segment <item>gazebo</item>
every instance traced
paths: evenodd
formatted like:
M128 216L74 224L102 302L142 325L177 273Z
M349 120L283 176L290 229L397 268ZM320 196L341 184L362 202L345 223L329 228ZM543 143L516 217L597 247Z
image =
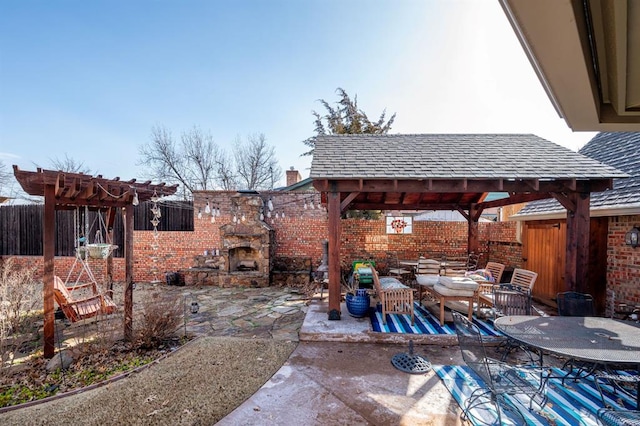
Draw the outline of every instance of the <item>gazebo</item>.
M478 221L484 209L548 198L556 198L567 211L567 229L565 289L579 291L586 288L589 247L589 211L590 193L604 191L613 187L613 179L628 177L625 173L532 134L431 134L395 135L356 134L350 135L323 135L316 138L310 176L328 209L329 273L329 319L340 320L340 272L341 214L347 210L457 210L468 220L468 251L478 251ZM491 201L484 201L489 192L505 193L505 197Z
M55 244L55 211L87 206L94 209L107 208L106 225L108 230L114 225L116 208L122 208L124 213L124 231L125 239L124 246L125 268L124 318L124 338L131 341L133 332L133 228L133 201L143 202L149 200L154 196L161 197L175 194L178 185L153 184L149 181L137 183L135 179L122 182L119 178L105 179L101 175L92 176L81 173L69 173L38 168L36 172L20 170L17 165L13 165L14 175L25 192L31 196L44 196L43 256L44 260L43 282L44 318L44 357L51 358L54 354L54 266ZM107 264L107 276L111 277L112 265L110 259Z

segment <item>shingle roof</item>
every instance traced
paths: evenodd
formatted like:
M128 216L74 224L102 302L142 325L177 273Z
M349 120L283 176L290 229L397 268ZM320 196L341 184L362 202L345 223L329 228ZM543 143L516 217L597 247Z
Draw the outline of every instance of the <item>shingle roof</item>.
M591 194L590 206L592 210L618 208L627 208L640 206L640 132L601 132L579 150L579 153L616 168L628 174L630 178L614 180L614 189ZM564 211L563 207L554 199L548 199L530 203L519 212L517 216L535 215Z
M379 135L360 134L356 135L336 135L318 136L315 141L315 149L311 167L310 177L314 179L446 179L451 178L488 179L503 178L526 179L590 179L624 177L625 175L618 170L532 134L393 134Z

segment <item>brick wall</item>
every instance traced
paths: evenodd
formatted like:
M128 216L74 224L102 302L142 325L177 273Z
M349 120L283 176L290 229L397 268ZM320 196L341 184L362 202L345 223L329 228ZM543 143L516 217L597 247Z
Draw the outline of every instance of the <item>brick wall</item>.
M623 216L613 217L609 219L609 223L607 255L607 288L615 293L615 298L616 302L622 302L634 306L640 306L640 248L634 248L625 245L624 241L625 235L632 227L640 224L640 215L634 216Z
M221 248L220 226L231 222L234 213L240 219L242 212L232 212L229 196L234 195L236 191L202 191L194 194L194 231L182 232L158 232L157 250L153 250L154 236L153 231L134 231L134 281L149 281L157 278L163 281L165 272L188 268L194 265L194 257L206 251ZM346 268L354 260L362 258L372 258L383 265L387 264L387 252L396 252L398 258L414 259L419 255L436 258L465 256L467 249L467 222L446 222L424 221L413 223L413 234L392 235L386 234L385 219L380 220L346 219L342 221L342 237L341 257ZM264 221L275 229L275 261L279 264L300 264L294 260L310 258L314 271L320 263L322 256L322 241L327 238L327 211L319 205L321 196L315 192L295 192L283 193L274 191L260 193L265 202L271 197L274 207L271 218L265 217ZM480 223L479 228L481 259L482 266L487 260L500 261L510 265L517 265L521 257L520 243L515 242L516 224L512 222ZM74 261L72 257L56 257L56 274L65 277ZM36 265L40 277L42 273L41 257L16 256L16 260L24 265ZM114 281L124 281L124 259L114 258L113 263ZM99 281L104 274L105 261L91 260L91 267ZM205 212L207 201L211 209L220 208L220 216L211 221L212 215Z

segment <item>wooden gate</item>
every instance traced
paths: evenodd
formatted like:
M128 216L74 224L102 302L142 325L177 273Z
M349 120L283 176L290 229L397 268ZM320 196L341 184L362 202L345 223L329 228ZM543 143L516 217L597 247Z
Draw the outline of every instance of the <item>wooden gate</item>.
M566 249L566 221L562 220L530 222L524 224L523 235L523 262L524 268L539 273L533 289L534 296L542 300L552 300L560 289L564 289L564 273Z
M566 254L566 221L563 219L532 222L524 222L523 227L523 267L539 274L533 290L533 296L544 302L550 302L554 300L557 293L565 291L564 274ZM604 217L592 218L590 222L590 234L589 243L590 247L587 292L594 297L597 312L604 312L606 291L607 244L608 218Z

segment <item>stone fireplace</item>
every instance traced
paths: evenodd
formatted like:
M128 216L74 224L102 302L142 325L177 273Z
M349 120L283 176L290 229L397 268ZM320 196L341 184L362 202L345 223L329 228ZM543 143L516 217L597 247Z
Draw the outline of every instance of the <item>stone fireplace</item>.
M256 191L241 191L230 197L230 208L229 215L232 221L219 227L221 247L211 252L207 251L202 255L195 256L195 266L181 272L185 274L187 285L215 285L223 287L236 286L265 287L271 285L271 273L275 251L275 232L267 223L260 219L261 214L266 207L262 199Z
M262 199L256 192L246 191L231 197L231 214L237 221L220 226L222 246L220 256L224 258L232 285L266 286L270 284L270 274L273 258L274 230L260 218L261 213L264 208Z

